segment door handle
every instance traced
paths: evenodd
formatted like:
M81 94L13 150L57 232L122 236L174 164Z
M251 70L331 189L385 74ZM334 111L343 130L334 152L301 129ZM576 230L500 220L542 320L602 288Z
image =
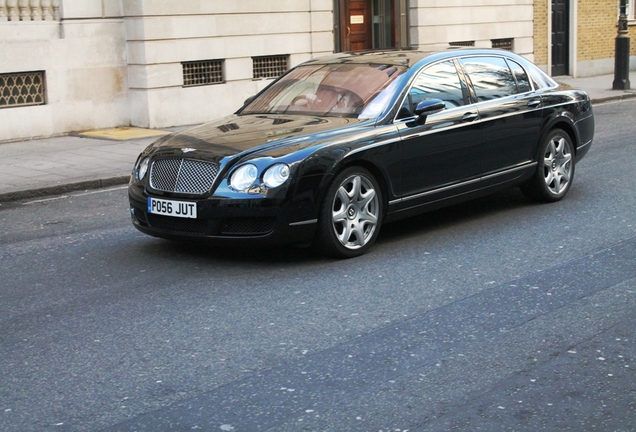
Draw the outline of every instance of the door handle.
M527 104L528 108L536 108L540 106L542 102L541 99L531 99Z
M478 113L470 112L465 114L464 114L461 120L463 121L461 122L472 122L479 119L479 115Z

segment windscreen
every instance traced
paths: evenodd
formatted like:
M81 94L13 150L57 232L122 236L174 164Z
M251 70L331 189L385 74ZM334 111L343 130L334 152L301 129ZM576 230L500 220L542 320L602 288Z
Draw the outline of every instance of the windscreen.
M307 114L324 116L359 117L368 107L375 106L373 110L367 109L367 114L371 111L379 115L378 100L387 101L387 95L382 93L404 72L404 68L391 65L365 64L317 64L298 67L269 87L242 110L240 114L267 114L271 113L288 114Z

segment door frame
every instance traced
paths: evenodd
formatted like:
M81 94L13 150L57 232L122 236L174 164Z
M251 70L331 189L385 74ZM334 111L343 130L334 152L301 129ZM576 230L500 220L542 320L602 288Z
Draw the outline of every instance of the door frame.
M410 46L410 29L409 18L410 0L386 0L391 1L392 11L391 21L393 24L392 32L395 39L396 48L408 49ZM344 11L344 2L347 0L333 0L334 30L334 52L343 52L343 43L341 29ZM371 13L371 19L373 19L372 0L367 0ZM373 34L371 36L373 42Z
M578 1L570 0L568 6L568 16L569 24L568 37L569 41L568 46L569 53L568 64L569 75L576 78L578 74L577 66L578 62L577 26L578 20ZM552 55L552 1L548 1L547 8L547 60L546 71L551 77L552 73L552 66L553 62Z

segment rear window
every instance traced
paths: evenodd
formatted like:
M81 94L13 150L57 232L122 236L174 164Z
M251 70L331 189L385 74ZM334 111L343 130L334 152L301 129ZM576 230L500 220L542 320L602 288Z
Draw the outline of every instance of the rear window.
M470 57L459 59L467 73L473 85L479 102L491 100L509 96L518 93L516 83L511 70L504 59L500 57L491 57L482 56L478 57Z

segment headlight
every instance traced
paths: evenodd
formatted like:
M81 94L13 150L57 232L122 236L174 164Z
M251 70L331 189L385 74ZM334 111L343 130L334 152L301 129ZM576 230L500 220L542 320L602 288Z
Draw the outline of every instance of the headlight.
M251 186L255 182L257 178L258 171L256 166L251 164L247 164L238 168L232 175L230 179L230 183L231 187L237 190L241 191L245 190Z
M137 180L141 181L145 176L147 172L149 164L149 159L150 158L146 157L139 164L137 170Z
M289 178L290 172L289 167L285 164L276 164L266 170L263 176L263 181L265 185L271 188L277 187L281 185Z

